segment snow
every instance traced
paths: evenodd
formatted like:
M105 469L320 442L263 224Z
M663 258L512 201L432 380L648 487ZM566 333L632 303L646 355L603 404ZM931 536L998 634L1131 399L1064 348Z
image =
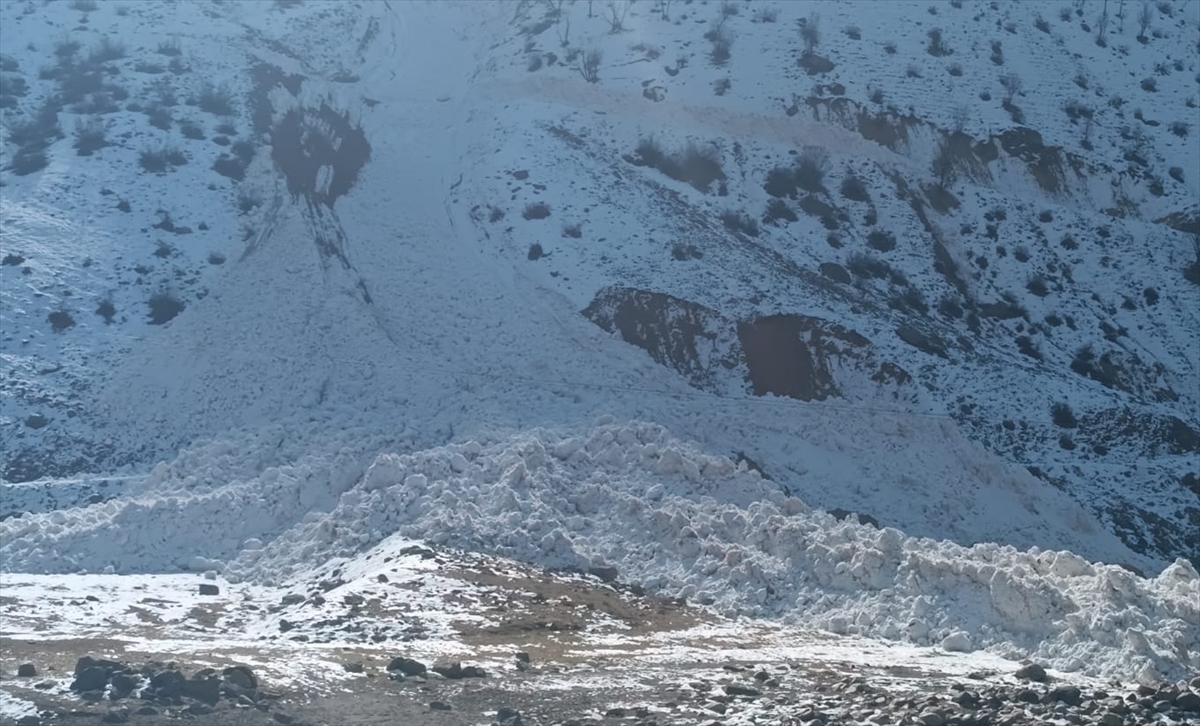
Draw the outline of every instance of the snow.
M969 395L993 429L1061 397L1082 411L1124 405L1194 421L1198 379L1195 294L1179 276L1186 240L1142 219L1109 220L1115 237L1072 255L1060 248L1061 236L1090 227L1113 193L1097 181L1055 211L1026 264L998 258L969 285L988 301L1024 286L1031 271L1073 266L1073 284L1030 308L1031 318L1070 313L1090 329L1111 317L1132 331L1131 349L1162 363L1179 401L1144 402L1058 371L1089 337L1066 329L1042 340L1047 365L1005 349L935 367L895 341L896 318L865 313L808 289L779 260L810 267L830 258L819 223L806 217L751 244L693 220L737 205L755 211L767 201L758 178L799 145L825 146L841 175L848 164L880 183L889 169L924 178L932 136L914 131L912 148L897 153L834 124L784 114L783 90L810 86L791 60L798 6L780 4L780 23L750 27L749 9L732 21L739 33L730 66L713 70L694 47L715 6L685 6L687 25L656 21L639 5L627 34L609 35L574 6L578 42L605 50L601 84L589 85L561 63L532 75L506 5L308 4L284 13L265 3L229 3L200 18L200 4L134 4L128 20L103 6L89 26L117 34L143 57L150 26L185 28L191 74L177 80L181 97L214 77L248 91L247 64L263 59L308 79L297 98L276 89L276 111L327 98L365 127L373 157L320 229L260 152L240 187L209 172L221 148L204 145L169 181L136 173L137 150L169 137L130 111L113 114L113 128L146 136L99 152L106 165L84 176L66 143L55 144L45 173L4 179L2 248L28 257L31 275L3 267L4 371L24 395L4 398L5 430L34 438L21 424L46 395L63 406L51 432L93 432L112 486L98 504L61 479L6 489L27 513L0 522L0 565L9 586L34 599L49 575L114 595L71 628L100 632L130 613L126 582L166 596L212 572L235 594L293 588L333 560L370 582L369 555L415 539L557 567L617 566L621 579L737 617L764 618L859 639L902 641L982 658L1037 659L1063 671L1099 677L1172 677L1200 667L1200 579L1190 564L1132 550L1106 528L1098 509L1127 487L1126 470L1147 452L1115 445L1117 462L1065 459L1050 421L1038 432L1048 472L1078 471L1068 492L1043 482L947 414ZM925 377L910 409L880 400L864 380L841 405L751 397L732 379L725 397L702 393L577 315L604 284L645 285L737 315L786 311L842 320ZM933 15L898 2L868 20L847 3L820 4L827 37L855 21L870 45L832 50L848 95L866 103L868 85L887 82L899 106L945 95L946 73L910 80L880 48L883 30L918 45L928 27L941 26L971 80L994 76L983 41L960 47L983 3ZM961 191L960 216L936 221L963 266L978 253L978 239L955 230L991 208L1008 207L1013 226L1049 206L1021 164ZM670 147L717 142L730 176L730 198L714 199L620 160L647 133ZM878 217L900 233L893 262L931 296L943 289L907 204L878 193ZM1074 86L1068 74L1054 74L1019 101L1050 144L1078 136L1056 105ZM1099 78L1151 75L1153 55L1132 44L1127 58L1093 48L1062 27L1062 44ZM28 71L74 22L55 13L23 16L4 6L6 54L16 34L43 50L20 56ZM138 322L147 293L186 279L188 309L165 327ZM198 231L170 239L175 256L135 275L155 247L159 207ZM693 55L659 104L644 99L640 84L680 52ZM1034 78L1044 45L997 30L1018 73ZM1154 153L1190 170L1200 166L1196 144L1155 133ZM1148 220L1197 195L1195 176L1159 200L1136 189ZM1105 314L1119 296L1152 283L1163 296L1159 307ZM986 137L1010 126L996 102L968 121L969 132ZM1187 72L1165 76L1156 108L1182 108ZM344 232L346 265L320 255L313 232ZM1138 471L1141 483L1187 467L1187 454L1171 454ZM46 332L45 315L67 304L78 324L62 335ZM89 309L105 295L131 320L109 327ZM667 251L681 238L705 249L683 272ZM883 529L838 520L820 509L841 506L876 517ZM1103 115L1095 145L1116 155L1119 122ZM621 65L639 40L662 48L658 62ZM1036 3L1004 3L998 17L1030 24ZM467 615L439 611L431 600L426 614L446 632ZM550 220L521 220L521 209L536 200L552 206ZM740 450L763 465L767 480L730 460ZM921 109L941 127L952 125L953 107ZM263 201L240 218L233 213L240 192ZM733 76L731 97L713 97L711 81ZM583 221L583 241L562 237L563 222ZM278 620L263 619L246 637L275 632ZM491 204L507 212L502 224L483 224ZM534 264L525 259L534 241L551 254ZM1185 47L1187 27L1173 28L1166 42ZM683 199L688 215L663 214L669 201ZM1117 253L1135 240L1153 240L1126 258ZM117 198L134 200L133 216L115 210ZM1106 561L1158 573L1145 579ZM354 72L356 83L330 80L339 71ZM62 364L61 381L39 371Z

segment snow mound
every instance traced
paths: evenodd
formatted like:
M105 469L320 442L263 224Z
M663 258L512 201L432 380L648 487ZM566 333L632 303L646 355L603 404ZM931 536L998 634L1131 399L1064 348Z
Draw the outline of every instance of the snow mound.
M1200 666L1200 574L1181 559L1150 580L1118 567L1092 564L1075 554L986 544L968 547L844 521L787 496L744 465L701 451L653 423L616 423L606 416L590 429L570 434L538 429L488 441L470 441L404 455L382 454L363 473L348 460L322 468L277 467L247 481L219 485L210 477L169 478L160 466L141 495L76 510L30 515L0 523L0 567L23 570L114 567L118 572L170 565L221 570L229 580L282 584L333 558L352 558L395 535L562 568L617 567L620 579L658 593L712 606L726 615L770 617L840 633L898 639L955 650L982 648L1014 659L1032 657L1065 671L1132 678L1173 677Z

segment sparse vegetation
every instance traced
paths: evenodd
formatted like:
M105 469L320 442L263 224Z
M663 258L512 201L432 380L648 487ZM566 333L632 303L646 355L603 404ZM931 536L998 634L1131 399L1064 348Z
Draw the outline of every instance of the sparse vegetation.
M723 65L731 56L731 49L733 42L733 34L724 24L728 16L722 15L709 31L705 33L705 39L711 43L710 60L715 65Z
M756 21L762 23L775 23L778 18L778 10L773 7L761 7L757 12L755 18Z
M1029 292L1039 297L1046 297L1049 293L1044 275L1038 274L1030 278L1027 284L1027 288Z
M544 219L550 216L551 212L550 207L546 202L535 202L529 204L524 208L522 216L527 220L537 220Z
M1038 14L1035 19L1035 27L1040 31L1048 34L1050 31L1050 25L1044 18L1041 14Z
M794 211L781 199L777 198L772 198L768 202L766 211L764 217L765 221L773 223L782 220L793 222L798 221L798 217Z
M187 156L177 148L166 146L156 149L142 151L139 156L139 164L142 169L150 173L163 174L187 163Z
M52 329L56 333L61 333L70 328L75 326L76 322L71 314L65 310L60 309L50 313L47 317Z
M828 169L828 157L824 151L816 147L808 147L801 154L794 172L796 183L800 188L813 193L824 192L823 181Z
M182 49L181 44L178 38L173 38L163 42L160 42L157 46L156 52L162 55L170 57L177 57L182 55Z
M103 119L98 116L94 116L78 122L75 131L74 147L79 156L89 156L108 145L106 137L106 129Z
M530 261L535 261L545 256L542 246L538 243L532 243L529 247L527 254L527 259Z
M868 246L881 252L887 252L893 250L897 244L894 235L889 232L878 230L874 230L868 235L867 242Z
M591 83L597 83L599 80L599 71L603 57L602 52L598 49L593 49L579 55L576 68L586 82Z
M861 179L855 173L848 173L843 179L840 188L842 196L850 200L869 203L871 199L869 194Z
M1170 132L1176 136L1182 138L1187 138L1190 130L1190 126L1187 122L1180 121L1170 123L1169 128Z
M201 110L215 115L226 116L234 116L233 95L227 86L206 83L201 89L197 97L197 105Z
M815 51L820 42L819 16L815 14L814 14L800 20L800 27L799 31L804 49L803 52L805 56L812 55Z
M205 139L205 135L203 129L200 124L193 120L188 119L179 122L181 134L191 140L201 140Z
M687 183L699 191L707 193L713 182L726 179L718 159L716 149L712 147L703 148L691 143L681 152L668 154L651 136L640 140L635 151L640 165L651 166L670 178Z
M932 28L927 32L928 42L926 49L929 55L936 57L940 57L949 55L953 52L946 44L943 37L943 31L939 28Z
M1013 72L1002 75L999 82L1005 91L1005 104L1012 104L1014 97L1021 92L1023 86L1023 82L1020 76Z
M725 228L730 231L743 233L752 237L757 237L759 234L759 227L757 221L745 213L728 209L721 213L721 220Z
M111 299L105 298L100 301L94 313L103 318L107 326L113 323L116 313L115 305Z
M154 325L162 325L173 319L185 309L185 304L170 291L161 291L152 295L147 302L149 310L149 324Z

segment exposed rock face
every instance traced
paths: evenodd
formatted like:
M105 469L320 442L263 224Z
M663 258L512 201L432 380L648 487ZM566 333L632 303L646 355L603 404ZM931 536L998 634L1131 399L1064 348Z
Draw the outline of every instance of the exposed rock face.
M583 312L584 316L608 332L618 332L623 340L647 351L656 362L679 372L693 385L704 390L719 391L717 370L736 368L741 362L741 352L730 320L716 311L695 303L665 294L621 287L604 288Z
M869 339L853 331L820 318L790 314L763 316L740 322L707 307L665 294L612 286L601 291L582 314L606 330L619 332L624 340L647 351L655 361L681 373L697 388L721 392L720 381L738 377L730 373L739 369L748 389L756 395L779 395L806 401L820 401L840 397L863 398L889 391L893 397L912 384L912 377L895 363L879 360Z

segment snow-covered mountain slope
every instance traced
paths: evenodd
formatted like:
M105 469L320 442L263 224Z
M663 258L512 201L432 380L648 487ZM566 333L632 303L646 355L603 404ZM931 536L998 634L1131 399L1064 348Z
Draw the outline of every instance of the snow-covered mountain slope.
M1143 43L1112 28L1105 48L1058 4L1008 3L862 4L652 3L89 3L0 5L4 70L2 293L5 476L26 515L0 524L0 563L8 570L155 572L191 566L254 579L367 546L394 530L542 562L598 557L654 586L738 609L763 607L733 569L673 541L685 524L642 542L646 521L718 517L727 529L706 556L772 532L753 512L795 494L810 505L875 522L918 553L856 594L821 601L828 538L859 537L820 515L807 534L751 557L789 586L762 614L813 613L808 622L838 629L905 587L895 608L925 608L928 584L901 575L901 565L929 570L950 595L926 620L972 628L963 613L1024 577L1053 604L1055 637L1076 638L1060 578L1086 577L1087 608L1111 588L1152 590L1150 645L1112 641L1113 623L1098 623L1080 652L1046 654L1111 670L1190 667L1196 632L1184 610L1195 573L1175 557L1199 558L1197 291L1190 238L1200 159L1188 120L1195 88L1196 7L1163 2ZM120 483L115 500L61 512L96 495L58 497L61 477L82 473ZM433 503L403 517L344 514L382 492ZM1162 575L1145 581L1082 563L1056 573L1057 549ZM603 537L581 536L577 520L618 505ZM556 486L523 496L524 473L545 467ZM983 641L1003 651L1024 626L1005 622ZM875 635L902 616L891 611L854 626ZM728 475L735 463L762 471L766 482ZM1141 118L1111 100L1144 98ZM561 501L571 485L598 502ZM1061 61L1085 80L1041 70ZM549 456L573 464L563 482ZM656 476L672 506L655 505Z

